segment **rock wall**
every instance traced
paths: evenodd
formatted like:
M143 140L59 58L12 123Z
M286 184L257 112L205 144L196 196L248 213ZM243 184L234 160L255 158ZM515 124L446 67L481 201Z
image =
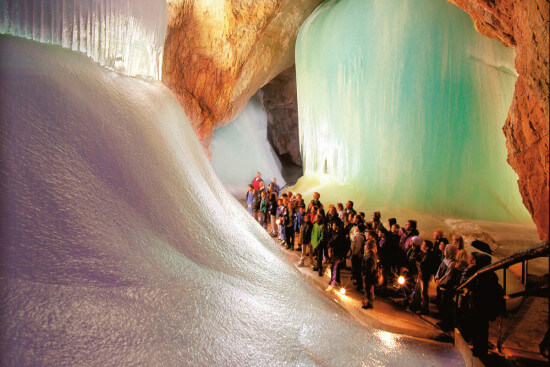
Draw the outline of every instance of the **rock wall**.
M302 161L300 152L298 122L297 92L296 83L296 71L294 65L277 76L262 88L262 96L264 107L267 113L268 121L268 138L276 152L280 155L289 154L293 162L300 166L302 165Z
M518 185L525 205L531 214L537 226L541 240L548 240L549 234L549 92L549 14L550 4L548 0L450 0L466 11L472 18L476 28L481 34L497 39L508 47L514 47L517 52L515 63L516 70L519 74L511 107L503 129L507 140L508 162L519 176Z
M281 72L294 64L294 47L298 31L302 23L322 0L269 0L261 1L239 0L167 0L168 22L164 53L162 81L174 92L185 111L205 149L208 153L213 129L229 122L235 118L255 92Z

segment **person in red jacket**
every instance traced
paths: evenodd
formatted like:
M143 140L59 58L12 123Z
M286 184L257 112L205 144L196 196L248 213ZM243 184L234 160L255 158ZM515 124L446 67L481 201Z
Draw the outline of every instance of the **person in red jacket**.
M261 181L263 184L263 181L261 177L261 173L259 172L258 171L256 175L254 178L251 183L255 190L259 190L260 189L260 185Z

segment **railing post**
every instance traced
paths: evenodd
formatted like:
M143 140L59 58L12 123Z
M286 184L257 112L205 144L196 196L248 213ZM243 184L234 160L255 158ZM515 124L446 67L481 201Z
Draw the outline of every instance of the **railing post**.
M497 348L499 352L502 352L502 315L499 316L498 329ZM506 283L507 281L506 272L507 268L503 268L503 286L505 296L507 293L507 287ZM505 298L505 308L507 303ZM506 313L506 308L505 311Z
M528 277L528 268L529 260L525 260L525 284L527 283Z
M526 267L527 266L525 266L527 262L524 259L521 263L521 284L525 285L526 280L527 276L527 272L525 271Z

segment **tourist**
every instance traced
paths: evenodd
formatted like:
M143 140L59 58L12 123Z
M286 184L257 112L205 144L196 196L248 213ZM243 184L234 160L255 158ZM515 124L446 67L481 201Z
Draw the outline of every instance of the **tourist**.
M263 183L260 172L257 172L255 177L253 179L251 184L255 190L259 190L260 188L260 183Z
M298 193L297 195L296 193L296 208L304 208L306 207L304 202L303 199L302 195Z
M324 219L322 214L318 214L316 218L316 222L313 226L311 238L311 244L316 256L317 260L317 266L312 270L318 271L318 275L321 276L323 275L323 262L322 264L323 256L323 250L325 246L326 237L325 232Z
M445 235L443 230L438 228L434 231L433 238L433 250L436 255L441 259L441 262L444 258L444 254L443 253L445 246L449 243Z
M368 240L365 244L364 254L362 260L362 269L363 291L363 295L362 308L366 309L373 308L374 294L374 287L378 282L378 272L377 265L378 261L377 256L375 252L376 246L375 242L372 240Z
M313 194L313 198L310 204L313 204L313 207L317 207L319 212L320 213L324 215L324 210L323 205L320 201L320 195L318 192L314 192Z
M354 205L353 201L349 201L346 203L345 212L349 215L355 215L357 212L354 210L353 205Z
M280 190L280 186L277 184L276 179L275 177L274 177L268 187L269 188L278 195L279 195Z
M389 218L388 221L388 227L386 227L390 229L391 232L392 226L397 224L397 222L396 218Z
M360 232L363 234L366 228L364 225L364 221L363 220L359 214L355 214L354 216L353 214L353 225L350 231L350 240L353 241L355 237L359 230L359 225L362 224L364 229Z
M413 303L411 306L411 310L416 311L424 315L429 315L429 285L433 272L434 263L438 261L437 255L432 252L433 244L431 241L423 241L420 247L420 252L416 259L417 275L415 290L415 294L413 299Z
M457 249L454 245L448 244L445 248L445 258L438 270L435 277L436 285L441 290L441 305L440 303L441 321L437 324L445 331L450 331L453 327L453 299L455 295L455 290L459 280L463 267L462 269L456 259Z
M463 316L462 320L464 321L462 325L465 330L466 336L471 339L473 346L473 355L482 358L486 357L488 353L488 336L489 321L494 320L505 311L506 305L504 298L504 289L499 285L497 275L493 272L487 272L480 275L465 286L464 293L471 293L467 296L469 305L467 314ZM463 277L463 281L465 281L479 270L491 264L491 259L490 255L474 252L470 258L469 268Z
M353 225L349 219L350 219L350 216L346 213L344 212L341 219L342 219L344 232L346 236L347 239L350 240L350 232L353 226Z
M349 216L345 211L342 215L343 229L346 240L349 243L351 243L350 234L351 229L353 225L349 220ZM348 255L350 252L348 250L348 254L344 257L344 265L345 269L349 270L351 269L348 265L347 261Z
M296 206L295 211L296 211L294 225L294 233L299 235L300 234L300 230L303 222L303 218L305 214L305 208L298 206ZM301 243L302 242L298 241L298 249L295 250L297 251L301 251Z
M279 226L279 232L278 230L279 235L278 239L280 243L284 243L285 237L283 221L283 218L285 210L284 200L279 198L278 202L277 213L277 218Z
M342 203L337 203L337 205L336 205L338 217L342 220L343 220L343 215L346 214L348 214L344 211L344 207Z
M401 245L399 246L405 250L408 248L408 247L412 238L412 237L420 235L417 229L417 224L416 220L408 220L405 225L405 227L401 230L400 234L401 236L399 244Z
M313 224L311 223L309 214L305 214L303 217L303 223L300 229L300 235L299 240L301 247L301 254L300 261L298 264L299 267L305 266L305 261L307 255L309 258L309 265L313 267L313 251L311 245L311 239L313 227Z
M294 203L290 201L286 207L285 213L283 217L283 221L285 234L285 243L287 249L293 250L295 245L294 240L295 240L294 225L295 220Z
M248 186L248 190L246 194L246 201L249 214L253 215L253 210L254 192L254 188L251 184L249 185Z
M326 217L326 220L327 224L330 224L335 221L339 221L339 219L337 211L335 206L331 204L332 205L329 205ZM330 228L332 228L332 225L330 225Z
M342 227L337 221L333 221L332 224L331 236L328 242L328 247L330 250L330 259L332 264L331 279L329 283L329 290L335 287L336 284L340 284L340 272L344 260L345 262L345 256L349 250L350 244L346 240L344 232Z
M387 287L394 280L394 276L395 266L397 265L396 256L397 250L396 252L397 243L391 240L391 236L389 232L386 231L384 227L378 227L378 238L379 236L378 247L380 248L379 255L380 265L382 268L383 281L382 286L382 291L385 292L387 291Z
M270 234L272 237L276 237L278 233L278 230L276 222L277 208L277 201L276 197L277 197L275 193L271 193L270 197L269 206L269 211L271 226L271 230Z
M261 193L259 189L254 189L254 196L252 204L252 214L254 218L255 219L259 222L260 217L259 215L261 199Z
M267 195L267 191L263 190L265 191L261 191L261 198L259 211L260 221L260 225L267 231L268 223L267 224L269 201Z
M366 241L364 233L365 229L365 225L361 223L357 225L357 230L355 234L351 243L351 269L352 277L355 281L356 286L358 291L362 291L363 287L362 275L362 262L364 247Z
M468 255L465 249L464 248L464 241L462 236L460 235L455 235L452 237L452 241L453 245L457 248L457 260L463 262L463 264L467 264L468 260Z

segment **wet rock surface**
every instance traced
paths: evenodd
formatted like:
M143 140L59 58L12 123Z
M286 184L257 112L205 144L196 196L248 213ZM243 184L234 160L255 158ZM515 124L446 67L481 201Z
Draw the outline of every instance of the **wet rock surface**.
M482 34L500 41L507 47L514 47L517 52L515 64L518 75L514 96L503 130L507 139L508 161L519 177L518 184L525 205L537 226L541 240L549 240L549 144L548 140L549 112L549 15L550 3L545 0L506 0L497 2L488 0L453 0L451 1L466 11L471 16L478 31Z
M294 65L280 74L266 85L262 89L262 96L264 107L266 111L268 119L268 138L272 145L279 155L288 154L291 158L293 163L302 166L302 161L300 151L298 121L297 93L296 84L296 71Z
M204 148L208 152L213 129L226 124L234 119L255 92L281 72L294 64L294 46L298 31L303 22L321 1L317 0L301 0L297 1L285 0L252 2L243 0L219 2L173 0L167 2L168 12L168 23L165 43L162 81L174 92L185 111Z

